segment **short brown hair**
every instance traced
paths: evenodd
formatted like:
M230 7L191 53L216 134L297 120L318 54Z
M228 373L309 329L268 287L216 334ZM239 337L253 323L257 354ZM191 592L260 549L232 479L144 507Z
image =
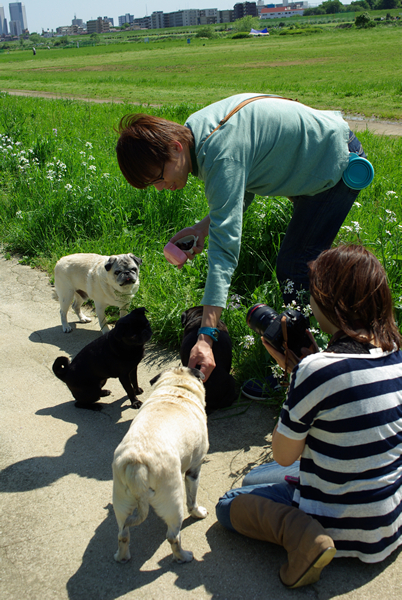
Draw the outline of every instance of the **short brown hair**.
M125 115L120 121L117 131L120 135L116 146L117 158L121 171L128 182L134 187L141 189L145 189L156 176L154 172L162 171L163 166L171 157L172 142L177 141L190 147L194 145L193 135L190 129L184 126L168 120L150 115L138 113Z
M391 351L401 346L401 336L394 319L392 296L387 281L386 274L381 264L375 256L364 247L359 245L342 245L335 248L323 251L316 260L309 263L310 292L321 311L328 318L330 322L338 326L344 333L357 341L367 341L355 331L361 328L366 329L374 338L383 351Z

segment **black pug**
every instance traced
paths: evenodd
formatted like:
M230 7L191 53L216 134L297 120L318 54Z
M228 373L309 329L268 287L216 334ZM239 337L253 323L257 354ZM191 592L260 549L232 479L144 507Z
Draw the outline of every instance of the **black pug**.
M232 405L237 396L234 377L230 374L232 359L232 342L226 326L220 319L217 327L219 330L219 340L213 343L212 348L216 365L206 383L204 384L206 392L206 413L210 414L215 410L224 408ZM188 366L190 353L197 340L197 332L201 325L203 306L198 306L185 310L181 316L181 321L184 328L184 333L180 350L180 355L183 366Z
M144 344L151 339L152 331L148 320L145 315L146 308L137 308L125 316L119 319L113 329L84 347L71 362L68 357L58 357L53 364L53 371L58 378L65 382L75 399L75 406L81 408L87 408L100 411L101 407L93 406L96 401L103 397L110 395L111 391L102 389L109 377L118 378L129 398L133 408L139 408L142 402L135 396L144 392L138 385L137 368L144 355Z

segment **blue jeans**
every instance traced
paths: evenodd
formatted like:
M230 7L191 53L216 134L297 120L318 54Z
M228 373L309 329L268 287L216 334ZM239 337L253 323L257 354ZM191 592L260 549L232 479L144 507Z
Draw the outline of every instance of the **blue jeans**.
M246 476L243 481L242 487L231 490L227 492L220 498L216 507L216 515L219 522L226 528L232 531L236 531L233 527L230 520L230 506L235 497L240 494L252 494L259 495L279 503L291 506L294 492L296 487L285 480L285 476L290 476L297 477L299 473L299 462L296 462L292 465L288 467L282 467L275 462L265 464L261 465L251 470Z
M338 232L358 195L359 191L348 188L342 179L334 187L313 196L296 196L292 198L294 207L293 214L279 252L277 259L276 271L277 277L283 291L286 281L290 279L294 284L294 289L283 294L284 304L288 304L293 300L297 300L296 291L300 289L309 291L308 263L316 258L324 250L330 248ZM354 134L350 132L348 147L350 152L354 152L360 156L366 157L361 144Z

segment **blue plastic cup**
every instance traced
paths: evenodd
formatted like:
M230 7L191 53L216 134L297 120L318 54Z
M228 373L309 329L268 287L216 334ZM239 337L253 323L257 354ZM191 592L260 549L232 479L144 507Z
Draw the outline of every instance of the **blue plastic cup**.
M374 169L370 162L366 159L352 152L349 155L349 162L348 166L344 172L342 178L346 185L352 189L359 190L366 188L372 181L374 177Z

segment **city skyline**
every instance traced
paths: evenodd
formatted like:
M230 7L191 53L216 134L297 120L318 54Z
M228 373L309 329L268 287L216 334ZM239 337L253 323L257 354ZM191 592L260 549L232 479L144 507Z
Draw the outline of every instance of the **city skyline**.
M118 17L127 13L132 14L137 18L143 17L157 11L162 11L166 13L181 10L215 8L219 10L232 9L237 2L233 0L118 0L112 2L108 0L85 0L80 2L73 0L67 3L63 0L24 0L27 22L30 33L36 32L41 34L43 29L55 30L60 26L70 25L75 16L85 22L89 20L107 16L114 19L114 24L118 26ZM0 0L0 6L3 6L6 19L8 24L10 19L9 2ZM308 3L312 6L319 4L319 0L313 0ZM343 4L348 4L350 0L343 0ZM280 0L272 3L279 4ZM271 3L267 0L263 4Z

